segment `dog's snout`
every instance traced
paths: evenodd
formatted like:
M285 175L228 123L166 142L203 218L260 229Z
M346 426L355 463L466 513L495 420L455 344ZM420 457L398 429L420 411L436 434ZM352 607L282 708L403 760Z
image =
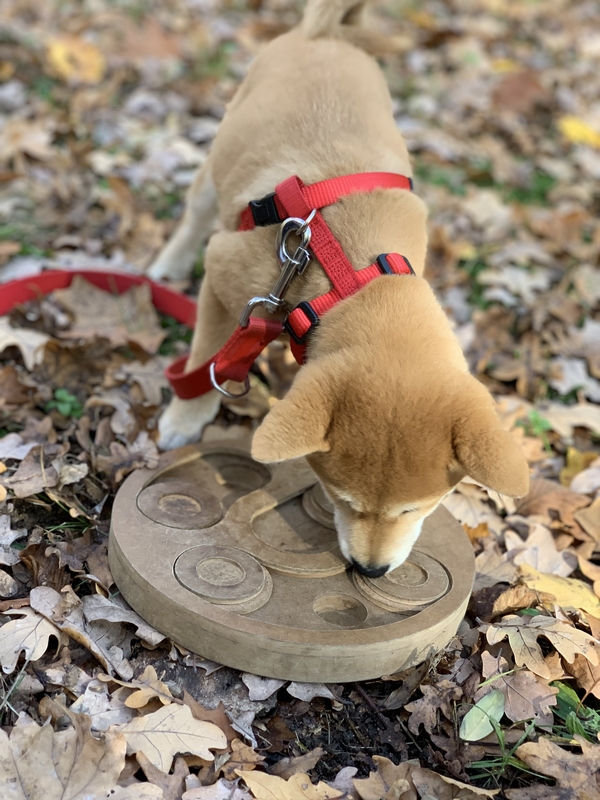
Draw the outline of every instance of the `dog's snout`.
M366 567L354 559L352 559L352 564L355 569L362 575L369 578L373 579L378 578L384 575L389 569L390 564L380 567L372 568Z

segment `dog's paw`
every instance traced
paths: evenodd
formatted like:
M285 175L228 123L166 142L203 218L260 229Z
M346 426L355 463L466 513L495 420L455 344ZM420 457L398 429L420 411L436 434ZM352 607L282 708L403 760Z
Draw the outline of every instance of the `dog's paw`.
M219 410L221 398L218 392L214 390L202 396L189 400L183 400L175 396L159 420L159 434L158 445L161 450L171 450L198 441L205 426L214 420Z
M154 281L162 281L166 279L173 281L183 280L189 277L192 272L196 258L196 254L187 253L176 256L171 255L163 251L147 270L147 276Z

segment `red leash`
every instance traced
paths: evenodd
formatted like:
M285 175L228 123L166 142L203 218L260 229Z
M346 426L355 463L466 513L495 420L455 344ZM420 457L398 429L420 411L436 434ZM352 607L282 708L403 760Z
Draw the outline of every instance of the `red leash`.
M259 226L281 223L279 250L283 266L280 279L267 297L253 298L249 303L237 329L215 356L192 371L184 373L188 357L184 356L171 364L165 373L175 392L181 399L193 399L215 388L228 396L243 396L249 389L248 373L255 360L265 347L285 330L290 334L292 350L297 361L304 364L307 339L325 312L382 274L408 275L414 273L407 259L398 254L383 254L369 267L356 271L345 255L341 246L320 213L320 209L333 204L343 197L359 192L370 192L380 188L399 188L412 191L412 179L392 173L364 173L330 179L307 186L295 175L278 185L275 192L257 201L252 201L241 215L240 231L247 231ZM251 311L259 305L271 312L283 310L285 293L294 276L304 272L310 259L308 245L326 273L333 286L331 291L308 302L302 302L289 314L284 322L251 316ZM221 387L227 379L245 383L245 391L238 395L232 395ZM287 238L292 233L302 235L302 244L292 256L286 249Z

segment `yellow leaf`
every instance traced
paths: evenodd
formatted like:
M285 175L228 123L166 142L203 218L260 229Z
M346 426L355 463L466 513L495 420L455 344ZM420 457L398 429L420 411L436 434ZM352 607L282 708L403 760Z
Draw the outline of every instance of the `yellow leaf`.
M471 543L473 543L480 538L484 538L490 535L490 531L486 522L480 522L476 527L472 527L465 523L463 523L463 528L469 537Z
M248 772L235 769L236 774L243 779L254 796L263 800L329 800L340 797L342 793L323 782L314 785L305 773L296 773L287 781L277 776L255 771Z
M592 462L598 458L598 453L591 451L579 451L573 447L569 447L567 452L566 465L560 472L560 483L568 489L574 477L589 466Z
M100 82L104 75L106 64L102 52L93 44L77 37L71 36L62 36L49 40L47 48L47 58L49 67L59 78L68 83L82 84L96 84Z
M492 61L492 68L494 72L503 73L517 72L522 70L522 66L514 60L507 58L499 58Z
M521 564L518 570L524 582L530 589L553 596L555 603L565 609L583 610L595 616L600 616L600 601L587 583L579 580L541 573L527 564Z
M595 147L600 148L600 133L583 120L577 117L570 115L565 115L558 120L558 127L560 131L567 140L575 144L586 144Z

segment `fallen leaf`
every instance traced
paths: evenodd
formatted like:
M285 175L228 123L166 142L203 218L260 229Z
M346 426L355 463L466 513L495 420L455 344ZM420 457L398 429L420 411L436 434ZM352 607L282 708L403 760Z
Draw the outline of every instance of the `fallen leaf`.
M126 622L131 624L135 627L137 636L149 645L154 647L163 641L166 637L144 621L141 617L132 610L100 595L89 595L83 598L83 612L87 623L102 620L110 622ZM145 672L144 676L140 676L140 680L154 672L155 679L157 675L151 667L151 673Z
M60 36L49 40L47 44L47 61L51 72L63 81L72 84L97 84L102 80L105 70L105 59L100 49L90 42L75 36Z
M573 511L588 505L590 501L588 497L576 493L549 480L543 479L533 479L530 485L530 492L517 502L516 513L524 516L535 515L544 515L548 516L550 511L556 512L564 524L571 527L577 524L573 516Z
M287 782L278 776L257 772L246 772L237 770L237 774L243 779L254 796L259 800L326 800L341 797L342 793L323 782L314 785L307 774L299 773L295 774Z
M584 531L592 537L594 541L600 543L600 497L597 497L590 506L579 510L574 514L575 521L582 527Z
M600 434L600 406L591 403L579 404L567 406L560 404L551 404L543 410L543 416L551 426L553 430L561 436L567 438L572 438L575 427L581 427L586 428L595 433Z
M264 761L264 757L254 751L255 750L238 739L231 741L231 754L228 760L222 764L221 769L223 776L226 780L234 780L239 770L252 770Z
M505 533L505 544L509 559L516 565L527 565L540 572L567 577L577 568L577 560L574 554L557 550L554 538L549 529L542 525L533 523L530 528L527 539L524 541L514 532L508 529Z
M459 734L464 741L479 741L492 733L494 729L490 719L499 723L504 713L505 701L505 695L498 689L493 688L482 697L467 713L461 723Z
M600 132L597 131L584 120L578 117L571 115L564 115L557 122L557 126L562 135L570 142L576 144L586 144L600 149Z
M555 603L565 610L583 610L595 616L600 616L600 601L587 583L577 579L542 574L528 565L521 565L520 570L521 578L525 585L532 589L553 596L552 606ZM549 610L553 610L551 605Z
M54 731L49 724L39 725L26 715L21 714L11 732L10 739L4 731L0 729L0 785L5 787L11 800L48 800L52 798L75 798L99 796L105 797L114 788L125 763L125 740L119 733L105 733L98 739L91 735L89 718L84 715L69 714L72 725L61 731ZM40 706L42 715L46 707L43 700Z
M116 347L133 341L149 353L154 354L167 333L160 326L157 312L152 304L150 287L146 284L132 287L122 294L112 294L98 288L80 276L75 276L69 288L54 291L54 296L75 318L70 330L58 333L62 338L92 338L98 336L106 338Z
M331 691L325 684L313 683L307 683L291 682L286 688L287 692L293 697L310 703L315 697L321 697L333 700L337 699Z
M143 468L154 469L158 463L158 451L153 441L149 439L147 431L141 431L133 443L122 444L118 442L112 442L109 447L110 456L97 455L96 460L96 466L98 470L110 476L111 480L116 484L120 483L124 477L134 470Z
M250 700L257 701L266 700L282 687L287 681L265 678L248 673L242 673L241 677L244 684L248 687Z
M128 753L143 752L155 767L165 773L169 773L174 756L187 752L198 756L207 761L212 761L214 757L210 750L226 747L226 736L215 724L195 720L188 706L171 704L151 714L140 717L118 728L126 739Z
M524 762L534 771L556 779L556 787L543 786L541 795L539 785L518 789L512 789L505 791L509 800L551 800L598 800L600 796L600 745L587 742L582 736L574 736L582 750L581 754L570 752L541 736L537 742L528 742L517 748L515 755Z
M534 591L526 586L521 584L509 588L495 599L492 609L492 616L496 617L501 616L521 610L525 608L534 608L540 603L552 602L553 596Z
M136 716L134 711L126 706L127 690L121 687L109 695L108 688L95 678L87 684L84 691L70 707L70 712L86 714L90 717L92 730L99 731L107 731L111 725L125 724Z
M144 773L149 782L153 785L160 788L162 800L180 800L185 789L185 779L189 774L189 769L183 757L176 757L172 774L166 774L156 768L143 752L136 753L136 758Z
M529 70L511 72L504 77L496 87L493 93L493 103L498 109L510 111L520 114L526 114L533 110L536 105L543 103L547 103L551 96L547 89L542 85L536 72Z
M50 488L57 486L59 482L59 472L63 464L62 458L67 451L68 444L49 444L47 445L37 445L31 449L19 465L16 471L9 477L3 477L3 485L8 488L19 498L29 497Z
M59 645L64 645L68 641L58 628L31 608L24 607L19 609L12 609L4 613L20 618L10 620L0 627L0 662L5 673L9 674L14 671L21 652L24 652L25 658L31 661L36 661L44 655L49 646L49 640L52 635L57 639Z
M19 590L19 586L15 579L4 570L0 568L0 597L7 598L13 597Z
M444 679L434 684L425 684L420 687L423 697L406 705L405 709L411 713L408 724L409 730L418 735L421 723L429 734L433 733L438 723L437 711L441 710L447 719L452 719L454 711L454 704L461 699L463 694L462 689L450 680Z
M580 451L573 447L569 447L567 451L566 466L560 472L560 483L567 488L571 487L574 478L583 471L587 469L592 462L598 459L598 453L594 451ZM574 488L573 491L581 491Z
M492 689L501 691L505 698L504 713L511 721L516 722L532 719L540 726L551 726L553 722L552 706L556 705L557 701L558 688L549 686L544 682L540 681L534 674L526 670L508 670L508 664L504 658L495 658L486 651L482 653L483 672L487 685L480 687L473 699L477 701ZM579 655L575 658L584 658Z
M163 705L167 705L173 701L173 697L168 686L158 679L156 671L152 665L147 665L145 670L137 679L128 682L119 680L107 675L101 674L97 676L98 680L104 682L114 682L123 687L134 689L135 691L129 695L125 702L126 706L131 709L144 707L152 699L157 698Z
M9 347L17 347L22 355L25 366L31 373L35 366L42 363L44 356L44 347L50 338L47 334L34 330L23 328L13 328L7 317L0 317L0 353Z
M27 155L35 159L45 161L54 157L57 153L51 146L53 135L51 124L51 120L47 119L30 121L20 118L7 119L0 132L0 163L12 161L20 172L24 166L22 155ZM0 342L2 330L11 329L7 320L0 319ZM26 334L35 334L38 340L43 336L48 339L46 335L27 329ZM30 336L29 341L35 341L34 336Z
M475 800L482 797L493 798L498 794L498 790L488 790L469 785L451 778L442 775L428 769L414 768L411 772L411 779L420 796L424 800L431 798L438 800Z
M479 629L485 633L488 642L491 646L508 638L517 666L525 666L535 674L547 679L551 679L551 672L543 657L542 651L537 641L538 637L544 636L568 662L572 662L576 653L582 654L594 664L599 664L599 659L594 638L568 624L551 617L538 616L530 617L519 617L515 615L509 615L492 625L484 623Z
M325 751L321 747L317 747L312 750L299 756L282 758L271 768L270 772L286 780L298 772L302 772L307 773L314 768L321 758L325 755Z
M490 539L484 541L484 549L475 559L476 572L473 590L476 591L494 586L499 583L513 583L516 579L518 574L517 569L513 563L509 561L506 553L502 553L494 540Z

